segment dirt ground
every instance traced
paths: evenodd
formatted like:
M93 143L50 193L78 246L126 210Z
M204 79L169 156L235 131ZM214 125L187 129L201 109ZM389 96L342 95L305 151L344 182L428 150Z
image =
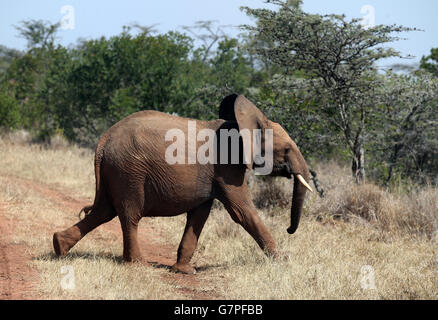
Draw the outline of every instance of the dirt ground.
M318 170L321 181L325 182L327 197L321 198L314 194L308 196L299 228L292 237L285 231L290 221L289 208L267 208L259 210L259 214L276 241L278 250L286 255L284 260L275 261L266 257L248 233L234 222L221 206L215 206L204 228L192 261L197 270L197 275L174 274L170 269L176 259L177 250L185 225L185 215L170 218L154 217L145 218L140 222L138 235L143 256L148 263L126 264L122 260L123 248L121 227L117 218L91 232L72 249L66 257L57 258L53 250L52 237L54 232L63 230L78 222L78 213L82 207L93 203L95 183L92 151L75 146L46 147L35 144L14 142L0 137L0 299L146 299L153 300L176 299L235 299L242 300L265 299L285 300L316 299L438 299L438 268L437 235L432 228L437 225L438 202L436 188L431 187L414 194L391 194L372 185L360 187L352 185L349 169L333 163L323 164ZM288 190L283 198L290 198L291 188L290 181L275 181L277 189L268 188L261 182L251 184L253 196L271 197ZM332 215L345 207L377 215L377 220L368 221L361 215L348 215L348 220L334 219ZM74 272L74 287L70 290L63 285L66 278L65 267L71 267Z
M8 207L13 209L14 203L6 204L0 200L0 299L11 299L15 300L28 299L45 299L39 292L37 286L40 277L39 272L31 263L33 258L30 248L14 241L12 236L16 233L15 221L9 217L14 216L8 213ZM139 231L139 241L143 256L149 265L156 268L169 270L169 272L161 275L162 280L172 285L180 296L189 299L215 299L220 298L214 291L199 290L200 284L195 275L178 274L170 272L170 268L175 261L176 248L165 244L161 237L160 230L148 225L142 225ZM90 204L90 200L75 198L51 186L12 176L2 177L7 183L18 185L22 188L36 192L42 197L61 209L67 209L78 212L84 206ZM113 234L121 244L122 238L119 221L116 217L114 220L100 227L105 232ZM47 225L32 226L49 237L53 234L54 230Z

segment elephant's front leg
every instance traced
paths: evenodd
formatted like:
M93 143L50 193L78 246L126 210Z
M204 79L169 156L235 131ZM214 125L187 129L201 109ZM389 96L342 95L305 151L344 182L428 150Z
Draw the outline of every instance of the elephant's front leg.
M252 236L259 246L265 253L267 255L273 257L277 257L278 254L276 248L275 242L271 234L259 216L249 196L249 194L245 186L239 187L232 187L228 190L226 190L224 195L220 200L224 205L233 220L234 221L239 224Z
M177 262L172 266L172 270L176 272L188 273L192 274L196 272L195 268L190 265L190 261L196 248L200 234L209 215L211 208L213 200L209 200L198 207L192 210L187 213L187 219L185 228L183 236L178 249L177 258Z

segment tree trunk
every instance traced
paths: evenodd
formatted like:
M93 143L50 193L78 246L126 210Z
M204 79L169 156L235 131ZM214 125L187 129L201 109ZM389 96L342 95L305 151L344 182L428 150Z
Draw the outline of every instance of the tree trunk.
M356 183L361 183L365 181L365 164L363 138L361 134L358 140L355 142L353 150L352 169L352 173Z

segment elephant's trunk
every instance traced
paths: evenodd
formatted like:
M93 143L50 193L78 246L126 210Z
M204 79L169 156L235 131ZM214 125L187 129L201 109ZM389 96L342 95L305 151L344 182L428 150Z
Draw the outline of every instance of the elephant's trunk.
M308 190L312 191L310 187L307 183L309 180L310 174L306 163L299 150L297 155L291 160L292 165L294 178L294 184L292 200L291 213L291 222L290 226L287 230L288 234L293 234L297 229L299 224L303 206L305 198L306 192Z

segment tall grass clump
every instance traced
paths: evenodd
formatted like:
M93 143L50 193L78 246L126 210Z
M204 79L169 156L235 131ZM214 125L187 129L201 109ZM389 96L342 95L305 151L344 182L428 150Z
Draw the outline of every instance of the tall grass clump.
M251 193L254 204L257 208L262 209L272 210L276 208L283 209L291 206L292 192L292 186L291 182L283 178L279 178L266 176L257 177L250 173L248 178L249 184L249 189Z
M371 183L355 184L350 177L348 170L332 163L319 166L322 184L325 184L326 195L323 199L312 195L312 204L308 210L309 214L315 216L318 220L339 219L350 222L361 223L367 223L382 230L393 234L415 236L425 236L430 239L435 238L438 227L438 190L432 186L426 186L419 188L406 188L391 192Z

